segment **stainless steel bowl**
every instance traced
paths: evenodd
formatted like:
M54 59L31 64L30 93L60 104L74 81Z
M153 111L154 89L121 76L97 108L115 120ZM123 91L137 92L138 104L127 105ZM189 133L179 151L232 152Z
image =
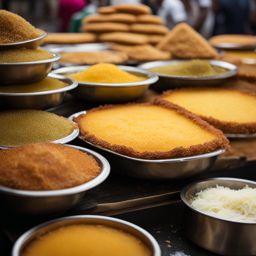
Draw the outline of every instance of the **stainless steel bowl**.
M147 71L134 67L122 66L118 66L122 69L131 73L138 75L147 77L147 79L139 82L116 84L87 83L78 81L78 87L74 90L72 92L73 95L80 99L90 102L111 103L132 101L142 96L146 91L151 84L155 83L158 79L157 75ZM79 72L88 68L90 66L74 66L72 67L66 67L55 70L53 73L62 75L67 76Z
M213 44L211 45L219 50L255 50L256 48L256 43L254 46L253 44L249 45L237 43L215 43L217 44Z
M228 187L232 189L241 189L247 185L250 187L256 188L256 183L248 180L229 178L213 178L191 184L182 190L181 197L186 206L186 215L184 216L185 226L185 231L188 238L201 247L210 251L223 255L256 255L256 245L255 241L256 233L256 223L248 222L237 222L211 216L203 212L197 210L191 207L190 202L196 193L207 188L216 186L217 185Z
M60 56L55 53L52 53L53 57L50 59L28 62L6 63L0 63L0 69L1 85L2 85L25 84L39 81L46 77L49 72L51 71L53 63L59 60Z
M57 79L62 82L66 83L66 86L58 89L39 92L16 93L12 92L0 92L0 105L4 108L27 109L44 109L56 106L62 103L63 100L66 93L67 92L77 87L78 83L70 78L54 74L48 74L49 77Z
M16 242L13 248L12 252L12 256L21 256L24 249L28 246L30 242L39 237L58 228L69 225L85 224L104 225L121 230L129 233L133 235L145 243L145 244L150 250L152 256L161 256L161 251L159 246L157 242L153 236L145 230L138 226L126 221L120 219L109 217L100 216L94 215L80 215L56 219L42 224L36 227L31 229L22 235ZM120 255L122 254L120 251Z
M6 187L0 186L0 197L5 206L9 212L16 214L29 215L45 215L62 212L72 207L77 204L87 191L97 186L103 182L108 176L110 172L110 166L108 162L104 157L97 153L91 150L81 147L70 145L66 145L87 153L91 155L96 159L99 164L101 168L101 173L97 177L90 181L78 186L70 188L58 190L38 191L19 190Z
M170 89L175 88L179 88L189 86L211 86L219 84L228 79L236 75L237 73L237 67L234 65L223 61L215 60L206 60L210 65L223 68L227 70L225 73L212 76L199 77L191 76L183 76L165 75L160 73L156 73L159 78L158 82L153 85L152 88L157 91L161 91ZM172 60L168 61L157 61L145 63L138 67L147 70L158 67L168 65L174 65L181 62L185 62L188 60Z
M225 134L226 137L230 139L251 139L256 138L256 133L252 133L254 134Z
M80 137L81 141L82 140L92 147L93 149L98 151L105 156L109 160L114 171L118 172L118 173L133 177L149 179L171 179L184 178L194 176L207 170L212 167L216 160L218 156L222 154L225 150L221 149L216 151L204 154L188 157L154 160L142 159L130 157L110 150L91 143L87 141ZM86 114L85 110L71 115L68 119L72 120L82 114Z
M47 36L47 33L45 31L39 30L43 32L42 33L39 37L32 39L24 41L17 42L13 43L5 43L0 44L0 49L18 48L23 48L21 47L30 48L34 48L34 49L38 47L43 43L43 39Z

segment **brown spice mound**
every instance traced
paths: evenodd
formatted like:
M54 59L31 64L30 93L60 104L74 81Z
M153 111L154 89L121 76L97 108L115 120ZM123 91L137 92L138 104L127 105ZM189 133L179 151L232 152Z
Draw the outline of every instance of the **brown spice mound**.
M56 144L44 143L42 144L30 144L15 148L3 150L0 151L0 185L12 188L26 190L55 190L73 187L89 181L96 177L100 172L100 167L96 160L90 155L73 148L67 146Z
M0 43L12 43L24 41L36 38L40 36L41 32L41 31L37 29L32 25L20 16L5 10L0 10Z

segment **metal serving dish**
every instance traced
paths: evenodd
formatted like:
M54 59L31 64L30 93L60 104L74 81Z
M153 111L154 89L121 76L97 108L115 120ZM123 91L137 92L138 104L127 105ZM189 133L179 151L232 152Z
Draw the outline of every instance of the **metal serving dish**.
M4 108L28 109L44 109L56 106L60 104L63 100L66 93L67 92L76 88L78 83L70 78L59 75L53 74L48 74L49 77L57 79L67 84L65 87L53 90L38 92L16 93L10 92L0 92L0 105Z
M202 77L188 76L177 76L167 75L156 73L159 78L158 82L153 85L152 88L157 91L161 91L170 89L183 87L190 86L211 86L216 85L222 83L229 78L234 77L237 73L237 67L234 65L223 61L215 60L204 60L213 66L221 67L227 70L227 72L218 75ZM157 61L145 63L138 67L147 70L158 67L168 65L175 64L188 61L186 60L172 60L168 61Z
M110 166L108 162L104 157L97 153L91 150L85 148L72 145L66 145L87 153L93 156L98 162L101 167L101 173L96 177L92 180L81 185L70 188L57 190L39 191L33 191L14 189L6 187L0 186L0 197L5 206L7 211L15 214L32 215L45 215L62 212L76 205L80 200L84 196L85 192L97 186L103 182L108 176L110 172Z
M109 160L114 171L119 172L119 174L123 174L128 176L141 178L152 179L171 179L184 178L196 175L203 172L212 167L216 160L218 156L222 154L225 150L221 149L216 151L204 154L188 157L154 160L143 159L135 158L121 154L91 143L87 141L80 137L80 138L94 149L98 151L105 156ZM87 113L84 111L72 115L68 119L72 120L82 114Z
M159 246L157 242L153 236L145 230L138 226L129 222L120 219L109 217L100 216L94 215L80 215L56 219L42 224L36 227L31 229L22 235L16 242L13 248L12 252L12 256L21 256L23 251L25 247L29 245L30 242L39 237L58 228L69 225L85 224L100 225L104 225L121 230L122 230L131 234L138 238L145 243L145 244L150 250L152 256L161 256L161 251Z
M39 81L46 77L47 75L51 70L54 62L59 61L60 57L57 53L52 53L53 57L50 59L28 62L6 63L0 63L0 69L1 85L23 84L35 82Z
M72 132L68 135L67 136L60 139L54 141L50 141L51 143L64 144L68 143L75 139L79 134L79 130L78 128L74 128ZM4 149L20 146L20 145L11 146L7 145L0 145L0 149ZM48 141L43 141L46 142Z
M3 48L5 49L10 48L19 48L23 47L28 48L36 48L40 46L43 42L43 40L47 35L48 34L44 31L40 30L42 33L39 37L32 39L24 41L17 42L13 43L8 43L0 44L0 49Z
M254 134L225 134L226 137L230 139L249 139L256 138L256 133L252 133Z
M218 43L216 44L212 44L212 46L220 50L254 50L256 49L256 45L251 44L251 45L242 44L238 43Z
M186 206L186 214L184 218L185 222L185 231L187 235L193 242L207 250L223 255L256 255L256 245L255 241L256 233L256 222L237 222L215 217L195 209L190 206L190 201L195 194L200 191L210 187L214 187L217 185L228 187L235 189L241 189L247 185L250 187L256 188L256 183L248 180L229 178L213 178L191 184L182 190L181 197Z
M78 87L71 93L78 98L90 102L111 103L132 101L140 97L145 93L149 86L154 83L158 80L158 76L152 73L135 67L123 66L118 66L122 69L131 73L147 77L147 79L139 82L116 84L93 83L79 82L78 80ZM53 73L62 75L67 76L86 69L91 66L73 66L71 67L66 67L55 70Z

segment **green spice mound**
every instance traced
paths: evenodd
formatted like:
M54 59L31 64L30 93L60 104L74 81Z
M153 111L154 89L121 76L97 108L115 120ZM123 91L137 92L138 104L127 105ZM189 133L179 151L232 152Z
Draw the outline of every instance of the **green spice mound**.
M10 43L20 42L32 39L39 37L42 33L41 31L37 29L32 25L20 16L13 13L5 10L0 10L0 42L1 44Z
M22 48L20 49L15 49L5 50L1 51L0 58L0 63L11 63L28 62L44 60L53 58L53 54L48 51L40 48L38 49L30 49Z
M226 69L212 65L206 61L200 60L190 60L192 61L187 61L175 64L171 64L150 69L152 71L160 74L174 76L189 76L200 77L211 76L224 73L227 71Z
M72 133L75 127L73 123L67 119L58 115L44 111L34 110L16 110L12 111L6 111L0 112L0 145L11 146L23 145L24 144L42 142L48 142L57 140L67 136Z

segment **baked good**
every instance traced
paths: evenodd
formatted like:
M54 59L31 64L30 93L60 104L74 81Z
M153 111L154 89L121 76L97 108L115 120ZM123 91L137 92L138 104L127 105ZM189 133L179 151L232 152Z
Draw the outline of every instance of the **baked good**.
M135 16L131 14L119 13L113 13L115 14L103 15L91 15L86 17L83 22L86 23L106 22L113 22L126 23L128 24L136 22L136 18Z
M114 6L115 11L118 12L128 13L140 15L138 14L150 14L151 12L150 8L148 6L140 4L122 4Z
M163 35L167 33L168 32L168 28L162 25L146 24L132 24L130 28L131 31L136 33L151 34L158 34Z
M148 43L152 45L156 45L161 41L163 40L164 36L165 35L149 35L148 38Z
M158 103L154 104L146 103L143 104L133 103L125 105L105 106L93 109L75 119L79 126L81 135L85 140L100 146L122 154L138 158L151 159L162 159L176 157L190 156L213 151L217 149L224 148L228 143L222 132L216 129L196 116L181 108L172 104Z
M24 190L55 190L68 188L80 185L96 177L100 172L100 167L96 160L90 155L86 153L70 147L58 144L44 143L46 144L30 144L10 149L2 150L0 152L0 185L7 187Z
M98 33L111 32L125 32L129 31L129 27L127 24L119 23L109 22L105 22L103 23L85 23L83 27L84 32L85 31Z
M160 25L164 24L164 22L162 18L161 17L154 15L146 14L144 15L140 15L136 17L137 21L137 23L153 24L157 24Z
M219 36L215 36L209 39L210 44L214 46L229 44L235 45L250 46L255 46L256 48L256 36L246 35L217 35Z
M61 53L61 56L60 63L77 64L77 65L84 64L90 65L104 62L106 63L110 63L119 64L124 62L128 60L128 55L122 52L112 51L99 51L97 52L65 52Z
M95 42L96 40L96 35L95 35L91 33L49 33L44 39L44 43L47 44L71 44L88 43Z
M157 46L158 49L166 51L170 51L174 57L179 58L213 58L217 57L217 53L202 36L186 23L180 23L173 28L163 39Z
M105 33L99 36L99 40L105 42L121 43L124 44L137 45L146 44L148 40L147 36L143 35L136 34L130 33L115 32L111 33Z
M113 45L112 44L112 49L115 49L126 53L128 56L130 60L143 61L165 60L167 60L171 58L171 54L168 52L161 51L154 47L150 45L133 46Z
M245 134L256 133L256 93L236 89L215 87L210 88L187 88L170 91L163 94L161 98L164 102L170 102L178 105L198 115L206 121L220 129L225 133L231 133L235 134L240 133Z
M115 13L116 10L115 10L114 6L104 6L99 8L98 9L98 13L103 14L110 14Z
M256 81L256 65L252 65L242 64L238 66L238 72L237 77L243 79L250 81Z

